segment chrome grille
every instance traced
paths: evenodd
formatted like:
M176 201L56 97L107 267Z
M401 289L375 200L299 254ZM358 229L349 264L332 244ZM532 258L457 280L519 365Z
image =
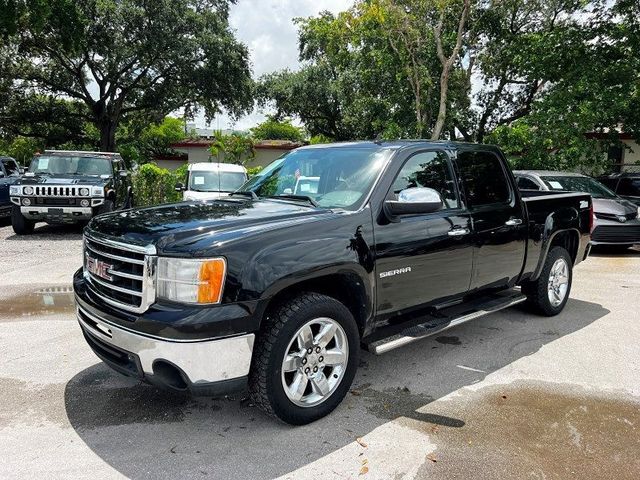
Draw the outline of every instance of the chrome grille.
M38 186L33 186L34 190L34 194L29 196L48 197L77 197L81 196L79 192L82 189L87 189L91 193L91 187L87 186L60 186L40 185ZM90 195L85 195L86 198Z
M154 283L156 259L154 246L144 247L125 244L107 239L85 234L84 239L84 274L92 291L109 305L136 313L143 313L155 300L155 288Z

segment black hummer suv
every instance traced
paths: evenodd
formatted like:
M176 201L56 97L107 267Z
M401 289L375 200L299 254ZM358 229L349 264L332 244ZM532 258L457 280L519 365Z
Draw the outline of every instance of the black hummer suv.
M28 234L32 232L36 222L42 221L52 224L86 222L96 215L110 212L118 208L129 208L133 206L133 194L127 170L120 155L116 153L72 151L48 150L41 154L36 154L32 160L28 172L14 185L10 186L10 198L13 205L11 216L13 229L16 234Z
M526 301L543 316L560 314L569 299L573 267L588 255L593 213L589 194L561 192L520 192L500 150L492 146L424 141L347 143L302 147L273 162L229 197L210 201L191 201L100 216L89 222L84 235L84 266L73 276L78 320L88 344L105 363L120 372L160 386L217 396L247 386L255 404L288 423L305 424L330 413L342 400L354 379L361 345L377 355L481 316ZM300 177L317 179L311 187L291 194Z

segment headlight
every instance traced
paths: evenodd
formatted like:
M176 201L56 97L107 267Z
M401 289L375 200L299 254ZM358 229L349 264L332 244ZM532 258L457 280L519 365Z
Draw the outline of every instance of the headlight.
M226 262L224 258L218 258L202 260L190 259L158 258L157 276L157 296L172 301L196 304L211 304L220 303L222 296L226 273Z
M640 207L639 208L638 206L637 213L636 217L639 218L640 218Z
M19 196L21 193L20 188L22 187L18 186L10 186L10 196Z
M82 188L79 190L80 196L88 196L89 194L89 189L87 188Z
M34 191L33 187L29 186L25 186L27 187L24 187L23 192L24 195L31 195L35 192Z
M104 195L104 189L101 187L92 187L91 195L95 197L97 196L99 197L103 197Z

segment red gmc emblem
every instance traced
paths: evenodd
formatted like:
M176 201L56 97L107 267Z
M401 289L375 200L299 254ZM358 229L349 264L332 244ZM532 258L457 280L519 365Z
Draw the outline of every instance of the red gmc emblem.
M108 272L114 266L98 259L92 257L87 254L86 257L86 267L89 272L101 278L102 278L112 282L113 278Z

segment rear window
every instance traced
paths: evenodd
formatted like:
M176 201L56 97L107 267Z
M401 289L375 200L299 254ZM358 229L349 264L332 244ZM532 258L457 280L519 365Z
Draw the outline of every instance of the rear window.
M571 191L588 193L595 198L615 198L617 195L601 183L590 177L574 176L544 176L540 178L551 191Z
M509 185L508 181L500 160L496 155L490 152L478 151L471 152L461 152L458 157L458 162L465 188L466 196L470 206L474 207L499 203L506 203L510 201L511 197Z

